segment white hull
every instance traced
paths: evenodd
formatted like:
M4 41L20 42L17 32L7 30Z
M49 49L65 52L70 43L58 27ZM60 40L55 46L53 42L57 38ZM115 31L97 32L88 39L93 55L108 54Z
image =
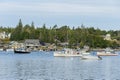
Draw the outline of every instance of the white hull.
M97 55L100 56L118 56L118 54L117 53L113 53L107 52L109 53L105 52L97 52Z
M0 49L0 51L3 51L3 49Z
M78 57L82 56L81 53L72 49L66 49L63 51L55 51L54 54L55 57Z
M57 57L79 57L83 55L77 54L70 54L58 53L54 53L54 56Z
M9 52L10 51L14 51L14 49L7 49L5 50Z
M101 60L103 58L96 56L82 56L81 59L88 60Z
M83 55L89 55L91 53L89 52L82 52Z

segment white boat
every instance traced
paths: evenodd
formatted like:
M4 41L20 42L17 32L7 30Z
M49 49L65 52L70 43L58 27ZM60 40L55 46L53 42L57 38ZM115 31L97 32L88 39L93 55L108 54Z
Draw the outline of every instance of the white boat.
M0 48L0 52L3 51L3 48Z
M8 52L11 51L14 51L14 49L10 48L5 50Z
M84 46L84 48L79 51L83 54L81 55L90 55L90 52L88 52L89 50L89 46Z
M99 56L94 56L89 55L85 56L81 56L81 59L86 60L99 60L103 59Z
M101 52L97 52L97 55L100 56L118 56L118 54L113 52L114 53L110 52L103 51Z
M90 55L90 52L82 51L81 50L82 55Z
M14 49L14 53L21 54L27 54L32 53L30 51L24 48L17 48L19 49Z
M97 55L100 56L118 56L117 52L116 54L115 51L108 48L103 51L97 52Z
M78 51L71 49L64 49L64 51L55 51L54 54L55 57L79 57L83 55Z

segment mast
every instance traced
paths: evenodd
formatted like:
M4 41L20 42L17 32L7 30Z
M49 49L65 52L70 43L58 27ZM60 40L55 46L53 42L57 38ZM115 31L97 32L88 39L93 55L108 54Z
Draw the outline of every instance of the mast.
M56 32L57 26L56 25L54 26L55 30L55 51L57 51L57 37Z
M69 27L67 25L66 32L67 30L66 36L66 40L67 44L66 45L68 49L69 40L68 35L69 37L68 33L68 29Z

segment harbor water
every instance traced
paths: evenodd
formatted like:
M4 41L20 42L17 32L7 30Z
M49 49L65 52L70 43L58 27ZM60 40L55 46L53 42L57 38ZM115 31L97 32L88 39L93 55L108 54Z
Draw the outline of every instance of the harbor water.
M29 54L14 54L14 52L0 52L0 80L120 80L120 56L110 56L102 57L102 60L81 60L81 58L79 57L55 57L53 56L53 52L44 52L40 51L42 52L33 52Z

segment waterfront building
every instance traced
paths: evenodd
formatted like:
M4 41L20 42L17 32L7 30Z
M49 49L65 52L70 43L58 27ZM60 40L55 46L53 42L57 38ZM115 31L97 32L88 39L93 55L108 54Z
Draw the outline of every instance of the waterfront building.
M0 32L0 39L10 38L11 34L10 33L6 33L4 30L4 32Z
M37 39L26 39L24 43L25 47L26 48L32 50L38 50L41 45L39 40Z

